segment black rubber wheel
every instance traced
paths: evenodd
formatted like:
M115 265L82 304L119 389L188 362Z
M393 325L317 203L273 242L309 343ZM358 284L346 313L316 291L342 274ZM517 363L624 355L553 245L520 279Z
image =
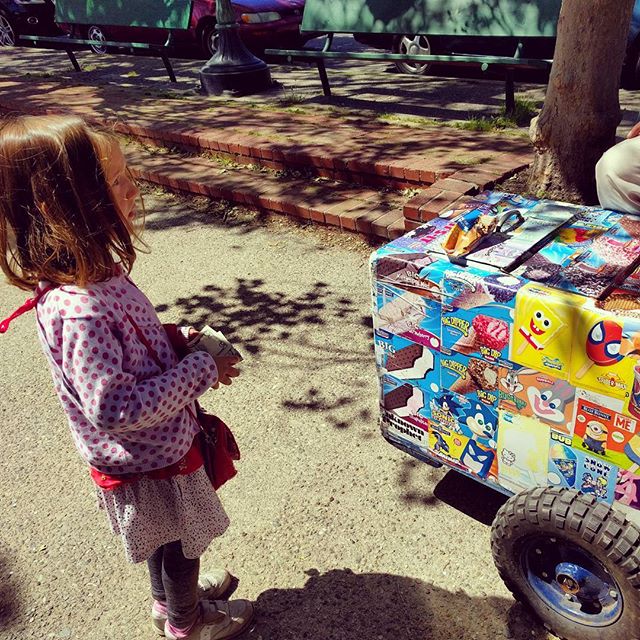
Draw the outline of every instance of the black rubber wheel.
M427 36L423 35L405 35L395 37L392 44L392 53L420 55L429 55L433 53L432 48ZM395 66L400 72L412 75L425 75L431 65L427 63L408 62L395 62Z
M505 503L496 516L492 527L491 542L494 560L499 573L509 590L538 616L546 628L564 640L640 640L640 529L626 520L620 512L590 496L562 488L537 488L515 495ZM580 574L575 572L585 564L589 570Z
M218 51L219 45L219 35L214 22L209 23L203 28L201 36L201 51L206 58L211 58Z
M11 47L16 45L17 33L13 24L9 17L4 11L0 10L0 47Z
M109 40L105 32L103 27L95 25L89 25L86 30L86 39L98 41L103 42ZM109 53L109 48L105 46L97 45L90 45L90 49L95 53L99 55L103 55Z

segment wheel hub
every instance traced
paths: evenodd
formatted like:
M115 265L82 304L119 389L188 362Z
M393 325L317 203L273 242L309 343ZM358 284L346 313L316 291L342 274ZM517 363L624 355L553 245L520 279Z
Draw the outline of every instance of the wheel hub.
M575 595L579 593L580 589L580 585L571 577L564 574L560 574L555 577L557 581L564 592L571 595Z
M554 537L542 535L532 539L523 547L521 556L523 569L531 587L543 602L558 613L575 622L592 627L608 626L622 614L622 601L619 588L612 576L589 552L567 541L562 541Z

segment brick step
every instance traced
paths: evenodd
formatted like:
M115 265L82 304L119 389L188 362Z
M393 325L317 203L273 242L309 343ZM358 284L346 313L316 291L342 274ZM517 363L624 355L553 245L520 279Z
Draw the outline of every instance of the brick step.
M61 86L56 82L13 79L0 82L0 109L31 113L73 112L93 123L110 127L117 132L142 142L168 148L177 147L192 153L218 155L239 164L259 164L273 170L310 170L320 177L346 182L396 189L428 187L440 180L450 178L472 184L481 189L514 173L530 163L531 151L528 141L504 135L461 130L445 126L408 127L390 123L376 117L321 113L313 115L263 109L253 109L239 104L210 106L200 98L182 100L141 95L106 86Z
M382 192L366 187L323 179L300 178L242 167L229 169L200 157L186 157L170 152L150 153L135 145L125 145L125 151L131 172L135 178L162 186L172 190L221 199L248 206L340 228L344 230L391 240L406 233L403 209L407 198L396 192Z

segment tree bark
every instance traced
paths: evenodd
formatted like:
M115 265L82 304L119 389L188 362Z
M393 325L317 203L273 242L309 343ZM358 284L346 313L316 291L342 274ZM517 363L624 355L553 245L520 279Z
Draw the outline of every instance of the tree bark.
M540 115L532 121L530 133L535 150L535 156L528 189L541 196L592 204L597 201L595 182L595 165L605 150L614 144L616 128L621 118L618 95L622 67L634 0L563 0L558 23L557 38L553 64L544 105Z

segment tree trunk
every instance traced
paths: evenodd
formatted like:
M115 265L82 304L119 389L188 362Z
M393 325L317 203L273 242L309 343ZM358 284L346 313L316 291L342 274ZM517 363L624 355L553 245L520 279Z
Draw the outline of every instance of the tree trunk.
M559 18L555 54L545 101L540 115L532 121L530 134L536 152L529 184L529 190L541 196L592 204L597 201L595 185L595 165L605 150L614 144L616 128L621 117L618 95L620 78L634 0L563 0Z

